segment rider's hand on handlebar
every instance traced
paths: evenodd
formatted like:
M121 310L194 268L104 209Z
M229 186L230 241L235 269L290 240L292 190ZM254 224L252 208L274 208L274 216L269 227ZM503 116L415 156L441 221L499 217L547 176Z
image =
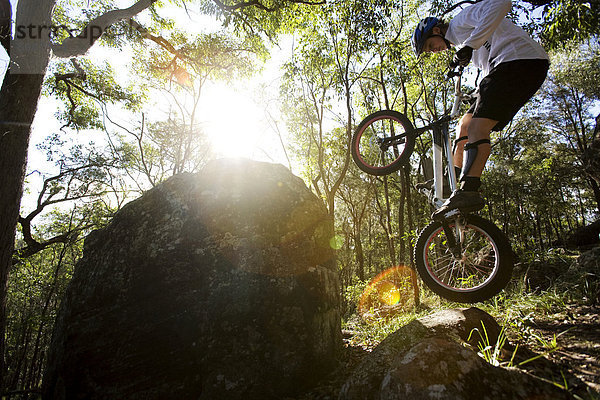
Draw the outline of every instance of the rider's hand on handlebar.
M473 50L474 49L468 46L464 46L457 51L453 58L452 65L457 65L462 67L466 67L470 62L472 57Z
M446 79L449 80L455 77L462 75L463 69L465 68L461 67L456 72L456 68L459 67L458 64L453 63L455 62L450 62L449 69L448 73L447 71Z

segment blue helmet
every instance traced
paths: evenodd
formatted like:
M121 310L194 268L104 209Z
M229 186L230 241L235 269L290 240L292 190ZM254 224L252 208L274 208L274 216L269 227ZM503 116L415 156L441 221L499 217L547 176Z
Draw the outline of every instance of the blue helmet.
M440 23L439 19L435 17L426 17L419 22L412 37L412 45L414 50L417 57L421 55L422 51L424 45L426 40L431 36L433 28Z

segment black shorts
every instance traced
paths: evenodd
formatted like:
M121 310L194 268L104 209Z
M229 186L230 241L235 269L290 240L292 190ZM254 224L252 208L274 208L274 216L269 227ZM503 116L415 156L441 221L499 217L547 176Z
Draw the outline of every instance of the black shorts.
M515 115L537 91L545 80L549 66L549 61L542 59L527 59L506 62L494 67L486 77L482 79L476 94L476 99L468 111L473 117L486 118L499 121L492 131L500 131L510 122Z

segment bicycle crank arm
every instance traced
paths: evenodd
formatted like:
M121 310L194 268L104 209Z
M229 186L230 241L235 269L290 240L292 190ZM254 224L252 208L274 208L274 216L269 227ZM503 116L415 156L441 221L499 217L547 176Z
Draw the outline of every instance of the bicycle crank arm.
M399 135L388 137L381 139L381 146L386 148L392 145L404 144L406 141L405 134L401 134L403 135Z

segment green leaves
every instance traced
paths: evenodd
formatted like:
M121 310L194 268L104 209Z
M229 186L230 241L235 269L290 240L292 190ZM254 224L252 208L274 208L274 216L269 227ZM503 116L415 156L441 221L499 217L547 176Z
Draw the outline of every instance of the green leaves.
M581 1L577 0L546 0L542 1L522 0L515 4L515 8L522 12L518 20L520 24L525 19L529 19L528 30L539 34L545 47L549 49L558 49L563 48L570 42L581 42L596 35L600 29L600 0Z
M64 108L56 112L57 117L64 122L64 126L69 126L76 129L103 129L102 117L103 109L109 104L119 104L126 109L133 111L139 109L145 95L132 87L124 87L116 81L116 73L111 64L107 62L96 64L86 58L80 58L72 61L60 60L56 61L49 69L54 73L45 81L44 94L56 96L64 103Z
M566 44L563 50L554 52L552 60L551 72L556 83L571 86L575 88L588 98L596 100L600 100L600 88L598 84L598 79L600 79L600 45L591 40L579 44L571 42Z

